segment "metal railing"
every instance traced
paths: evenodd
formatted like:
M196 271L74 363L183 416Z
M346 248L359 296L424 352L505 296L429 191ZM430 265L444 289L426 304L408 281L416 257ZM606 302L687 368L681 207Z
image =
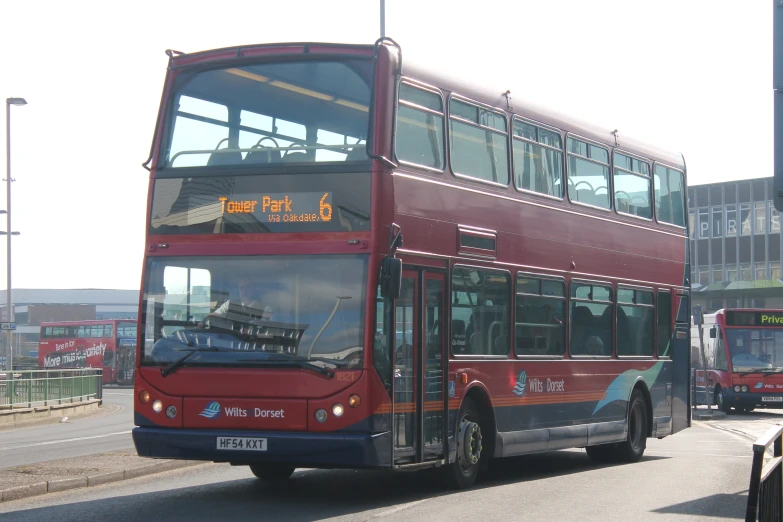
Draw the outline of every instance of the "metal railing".
M753 522L757 520L761 522L783 520L783 424L779 423L753 444L753 457L745 521ZM765 463L764 459L770 445L774 445L772 458Z
M102 399L102 369L91 369L28 370L0 371L0 411L18 408L28 408L86 401L92 399Z

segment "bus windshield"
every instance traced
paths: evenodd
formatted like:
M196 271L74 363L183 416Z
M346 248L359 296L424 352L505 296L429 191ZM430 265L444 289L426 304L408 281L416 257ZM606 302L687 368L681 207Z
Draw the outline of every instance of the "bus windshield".
M727 328L726 333L733 367L735 371L747 371L751 369L764 369L768 371L783 370L783 329L735 328Z
M367 256L322 256L200 257L154 258L149 260L147 268L148 285L144 295L144 314L145 342L142 365L167 365L194 351L198 352L186 360L188 365L217 366L259 366L298 361L313 362L329 368L341 367L360 368L362 363L363 325L367 269Z
M160 168L215 167L234 165L256 166L277 163L301 163L368 160L365 150L368 129L372 65L369 60L321 61L260 64L217 69L181 76L167 123L166 139Z

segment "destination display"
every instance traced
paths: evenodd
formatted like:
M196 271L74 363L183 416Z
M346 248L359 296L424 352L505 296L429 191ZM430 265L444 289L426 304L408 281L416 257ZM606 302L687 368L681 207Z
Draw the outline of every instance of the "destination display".
M779 326L783 327L783 312L767 311L725 311L726 326Z
M150 234L206 234L362 231L369 230L370 208L370 174L363 173L298 174L176 178L156 179L150 221Z
M225 196L218 197L221 207L221 214L252 214L264 221L277 223L282 222L328 222L332 220L332 192L307 192L301 193L280 193L252 195L246 199L230 199Z

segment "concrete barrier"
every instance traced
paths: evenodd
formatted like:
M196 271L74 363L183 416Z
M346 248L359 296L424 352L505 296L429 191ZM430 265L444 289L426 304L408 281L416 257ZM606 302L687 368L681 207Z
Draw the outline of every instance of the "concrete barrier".
M42 406L30 408L22 408L10 410L0 409L0 429L4 429L30 425L38 421L44 423L47 421L57 422L57 420L65 416L70 417L91 412L98 409L102 405L102 400L98 399L85 400L85 401L46 406Z

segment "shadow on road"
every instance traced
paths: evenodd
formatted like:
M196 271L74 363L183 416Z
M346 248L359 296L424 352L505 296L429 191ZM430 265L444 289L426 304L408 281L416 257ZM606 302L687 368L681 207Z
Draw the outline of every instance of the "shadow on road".
M717 494L698 499L653 510L654 513L669 514L685 514L692 515L697 514L702 517L716 517L736 519L744 519L748 499L747 494L749 493L745 490L734 494Z
M411 502L464 493L445 489L441 475L442 470L433 469L409 473L395 473L378 471L314 470L296 473L288 482L276 487L266 487L253 478L226 481L182 488L32 509L3 514L4 522L23 520L110 520L114 522L148 520L261 520L313 521L342 516L361 515L363 519L371 514L366 512L380 509L379 515ZM562 451L542 455L501 459L494 462L481 481L474 486L474 490L597 470L602 468L588 459L584 451ZM645 461L659 460L667 457L645 457Z

